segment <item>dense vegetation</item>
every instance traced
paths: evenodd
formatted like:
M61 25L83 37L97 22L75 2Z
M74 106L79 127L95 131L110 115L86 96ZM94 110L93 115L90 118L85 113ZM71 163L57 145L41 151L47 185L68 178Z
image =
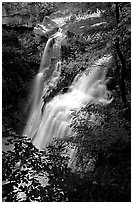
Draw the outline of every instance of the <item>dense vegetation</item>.
M8 14L20 12L20 16L22 17L21 26L15 20L3 27L2 38L3 43L2 68L3 80L2 78L3 92L3 137L12 136L7 144L14 143L14 149L11 151L3 152L2 160L3 176L3 201L15 202L16 201L50 201L67 201L72 202L76 201L95 202L127 202L131 201L131 143L130 132L131 126L130 122L131 92L131 24L131 4L127 2L113 3L98 2L70 3L19 3L3 3L4 8ZM68 36L68 43L70 47L70 55L63 58L61 73L61 77L56 86L50 86L44 98L46 102L50 101L56 94L67 92L68 88L71 84L75 76L88 68L92 62L99 58L106 53L111 53L114 59L108 74L111 79L107 85L112 92L114 99L111 104L104 106L89 104L77 111L73 111L71 125L75 134L65 140L56 141L44 151L40 151L35 148L29 139L19 136L25 125L27 114L23 111L31 88L31 83L38 70L42 51L46 43L35 38L32 28L37 22L42 21L45 15L52 15L58 17L65 16L64 11L68 14L72 14L66 25ZM66 154L66 150L69 144L77 145L76 156L72 164L72 168L68 165L70 156ZM86 18L87 15L93 14L99 10L101 13L100 17L90 18ZM32 25L30 29L25 25L29 18ZM94 120L89 120L93 112ZM13 137L10 130L12 130L16 133Z

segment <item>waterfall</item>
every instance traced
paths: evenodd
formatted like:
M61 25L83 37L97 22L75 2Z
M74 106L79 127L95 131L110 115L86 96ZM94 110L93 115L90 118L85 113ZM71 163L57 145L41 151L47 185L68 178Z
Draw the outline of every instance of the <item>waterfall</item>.
M26 135L31 138L34 145L39 149L43 149L52 142L53 138L63 138L67 137L72 134L72 130L69 126L71 121L71 112L75 109L80 109L84 104L91 103L102 103L103 105L111 102L113 98L110 98L110 92L107 90L105 81L108 70L112 60L112 55L107 55L102 57L93 63L93 65L88 69L89 71L83 72L80 76L76 77L74 81L70 87L67 93L63 94L59 94L44 106L43 115L41 111L43 103L42 95L43 95L45 88L47 84L47 80L52 76L58 78L59 72L56 70L61 69L60 52L61 40L65 37L61 35L61 32L58 32L48 40L43 54L40 68L39 72L36 77L34 84L33 94L34 98L31 110L23 135ZM50 64L53 56L57 61L57 63ZM47 73L50 72L50 74Z

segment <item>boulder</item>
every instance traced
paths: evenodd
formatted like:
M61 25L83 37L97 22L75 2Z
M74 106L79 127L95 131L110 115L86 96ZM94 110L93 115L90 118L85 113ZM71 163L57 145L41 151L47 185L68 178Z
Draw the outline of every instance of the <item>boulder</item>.
M53 21L49 18L50 17L45 16L42 23L37 24L34 28L34 34L42 40L45 38L46 39L47 37L47 39L52 35L56 33L59 29L59 26Z

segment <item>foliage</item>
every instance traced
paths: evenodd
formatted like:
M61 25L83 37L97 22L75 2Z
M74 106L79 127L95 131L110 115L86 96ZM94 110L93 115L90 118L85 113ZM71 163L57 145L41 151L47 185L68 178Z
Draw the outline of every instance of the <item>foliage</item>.
M5 183L3 186L3 200L8 202L23 201L44 201L42 202L51 201L67 201L71 198L69 198L75 190L75 187L80 179L79 174L74 174L68 166L68 162L69 158L66 153L66 144L62 142L55 141L54 145L49 146L46 150L40 151L34 147L30 140L25 138L19 138L14 140L14 147L13 151L3 152L3 180Z
M3 30L3 36L2 40L3 42L3 46L2 53L3 51L2 60L2 67L3 65L2 74L2 87L4 91L2 93L3 99L2 97L3 103L3 119L8 118L7 126L11 128L11 127L15 128L16 124L16 122L21 125L18 128L22 129L23 125L22 119L20 117L18 122L17 121L17 118L15 118L15 114L19 114L20 110L20 104L21 102L21 107L24 105L22 105L24 98L26 101L26 98L28 93L27 84L28 86L28 81L32 79L35 74L35 67L37 67L37 65L33 62L27 60L26 53L28 56L28 52L26 52L24 47L22 47L19 37L20 35L12 30L9 33L5 30ZM11 117L11 124L9 121ZM32 65L33 67L30 66Z
M115 106L116 107L118 107L119 103L115 100L108 106L103 106L96 104L89 104L78 111L74 111L72 115L72 120L71 127L74 129L75 133L75 137L73 142L74 142L79 145L80 152L83 144L84 152L85 156L86 155L86 151L91 154L102 151L106 154L110 151L110 145L111 147L113 142L114 143L118 141L124 141L130 144L130 123L125 119L124 115L126 112L126 110L123 110L123 112L116 110Z
M123 112L116 110L116 107L119 107L119 103L115 100L108 106L92 105L90 104L84 107L79 111L74 111L71 125L75 133L73 137L69 140L74 143L77 147L77 151L76 162L74 162L74 169L81 172L81 173L85 178L85 182L89 183L93 187L86 189L88 193L83 194L89 201L98 202L102 201L111 202L117 201L121 202L126 200L130 201L131 197L130 190L131 169L130 171L131 163L131 156L130 125L128 121L123 117L127 110L123 110ZM123 173L125 176L123 179Z

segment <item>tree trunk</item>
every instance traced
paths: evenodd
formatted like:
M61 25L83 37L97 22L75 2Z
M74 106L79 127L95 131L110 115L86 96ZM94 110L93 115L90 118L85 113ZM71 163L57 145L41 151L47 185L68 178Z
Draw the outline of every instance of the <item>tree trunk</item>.
M117 41L116 40L115 45L117 53L122 65L121 64L121 68L119 68L120 72L119 70L120 76L120 81L119 79L120 85L120 87L122 99L124 106L124 107L128 107L127 106L126 91L125 82L124 80L125 76L126 63L122 53L121 52L119 45L119 42Z
M115 47L116 51L121 63L120 72L119 70L120 76L120 81L119 79L120 84L118 85L120 85L120 89L123 103L125 108L127 107L126 91L125 82L125 77L126 63L125 59L120 49L119 40L118 36L115 42ZM117 26L119 23L119 4L120 3L116 2L116 16Z

